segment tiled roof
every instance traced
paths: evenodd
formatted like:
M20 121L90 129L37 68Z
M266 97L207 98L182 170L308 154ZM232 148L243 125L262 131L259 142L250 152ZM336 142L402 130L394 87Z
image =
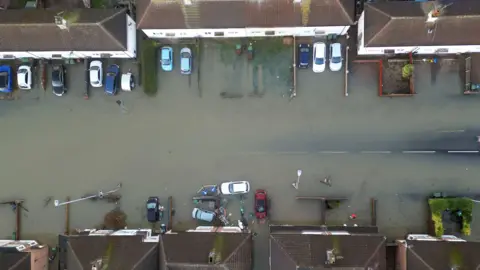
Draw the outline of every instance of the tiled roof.
M0 248L0 269L17 270L29 270L31 266L30 263L30 253L28 252L19 252L15 249L9 248Z
M145 270L158 269L158 242L142 242L143 236L69 236L67 242L67 267L71 270L92 270L92 264L95 260L102 259L104 264L108 264L108 269L126 269Z
M451 5L442 10L441 14L433 25L427 26L427 15L433 8L433 1L427 2L399 1L391 1L366 4L364 11L364 43L366 47L407 46L422 46L475 45L480 44L480 38L478 34L480 31L480 1L464 1L460 3ZM427 29L432 29L431 34Z
M205 0L194 0L192 5L182 5L181 1L157 0L137 0L137 28L142 29L168 29L231 28L262 27L289 27L312 26L346 26L354 23L354 14L355 0L310 0L308 19L305 26L303 23L301 4L295 3L291 0L246 1L242 0L215 0L211 1Z
M166 234L162 235L160 244L162 253L160 257L164 258L164 263L168 270L186 270L191 269L202 270L233 269L251 269L251 250L252 241L251 234L245 233L225 233L203 232L178 232L180 233ZM216 256L220 259L215 264L209 263L209 253L215 249ZM232 269L230 265L240 265ZM241 253L247 249L247 255ZM248 264L246 268L244 264Z
M407 250L407 269L451 269L455 266L460 267L457 269L480 269L480 258L479 254L480 248L480 242L460 242L438 241L418 241L406 240Z
M23 9L19 10L6 10L0 11L0 51L111 51L123 51L127 50L127 42L126 15L125 10L117 9L81 9L68 11L33 9ZM55 23L55 17L59 14L70 17L70 22L67 30L60 29Z
M314 269L318 270L323 269L343 269L357 267L360 269L366 269L371 266L374 269L385 269L386 265L386 249L385 245L386 237L378 235L363 235L359 234L347 235L326 235L310 234L288 233L273 233L270 238L272 269L279 270L293 270L303 268ZM335 249L336 259L335 264L327 264L327 251Z

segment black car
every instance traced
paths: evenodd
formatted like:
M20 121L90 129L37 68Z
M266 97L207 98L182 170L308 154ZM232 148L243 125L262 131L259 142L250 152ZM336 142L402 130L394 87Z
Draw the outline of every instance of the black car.
M310 44L299 44L298 47L298 60L297 58L298 64L298 68L307 68L309 67L310 55L311 48Z
M65 67L62 65L54 65L52 68L52 84L53 92L56 96L60 96L59 97L64 95L66 91L65 78L65 72L66 74Z
M146 203L147 214L147 218L148 222L154 223L160 220L160 207L159 198L157 197L149 197Z

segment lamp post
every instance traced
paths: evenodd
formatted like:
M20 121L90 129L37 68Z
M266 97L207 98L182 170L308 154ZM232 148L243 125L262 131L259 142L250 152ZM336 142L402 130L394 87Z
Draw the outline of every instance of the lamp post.
M94 198L98 198L100 199L104 198L104 196L118 191L122 186L121 182L120 184L118 184L116 188L112 190L104 192L101 190L96 194L89 196L64 202L60 202L59 200L55 200L54 203L55 207L57 207L65 205L82 201Z
M298 169L297 172L297 178L296 182L292 183L292 185L294 188L298 190L300 178L302 174L302 170L300 169Z

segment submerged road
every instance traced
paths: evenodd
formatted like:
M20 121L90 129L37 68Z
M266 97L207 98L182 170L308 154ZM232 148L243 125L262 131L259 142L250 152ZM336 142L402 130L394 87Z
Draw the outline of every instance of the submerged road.
M28 211L23 218L23 235L41 240L63 232L64 210L50 205L44 208L43 201L48 195L62 201L67 195L77 199L85 194L115 187L119 182L123 183L121 207L127 213L129 227L147 227L144 215L144 203L148 196L174 197L176 213L175 224L178 228L194 225L190 217L192 206L191 197L202 185L242 179L250 181L253 189L264 188L269 192L272 202L271 219L280 223L319 223L319 206L314 203L295 201L295 195L340 195L349 197L348 204L328 215L333 223L342 223L348 220L348 213L356 212L359 222L368 222L368 202L371 197L379 199L379 227L390 236L400 236L407 232L424 232L425 197L436 190L470 194L480 189L477 152L459 153L451 151L477 151L476 131L480 108L476 100L458 97L459 76L441 70L436 81L438 85L432 90L429 76L417 76L419 95L410 99L384 99L376 97L375 78L364 77L352 79L349 98L342 96L342 72L299 73L299 96L291 102L281 98L282 89L271 89L263 98L231 100L220 99L219 94L231 82L232 72L215 57L205 54L202 73L203 98L198 98L198 90L177 72L160 73L161 90L156 98L147 98L140 92L122 93L117 97L108 97L94 90L89 101L83 100L83 76L73 77L69 94L60 99L36 90L14 102L2 102L0 109L0 124L3 130L0 142L1 179L0 199L25 198ZM83 202L72 205L72 228L90 228L101 223L104 214L116 206L102 203ZM14 220L10 208L1 208L0 235L11 236ZM299 168L304 172L298 191L291 187ZM318 183L325 175L332 176L332 188ZM229 211L238 216L239 206L233 202ZM245 208L252 209L253 198L250 194ZM234 76L247 80L248 75L237 71ZM126 111L115 104L118 99L123 100ZM77 74L84 74L82 65Z

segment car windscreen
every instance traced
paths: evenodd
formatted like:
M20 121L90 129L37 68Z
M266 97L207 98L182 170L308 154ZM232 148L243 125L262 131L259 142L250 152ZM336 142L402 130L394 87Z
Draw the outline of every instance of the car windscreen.
M341 62L342 60L342 58L340 57L332 57L332 58L331 62L336 64Z
M265 210L265 201L263 200L258 200L257 203L257 211L260 212L264 212Z
M229 187L229 191L230 193L234 193L234 184L230 184Z
M181 58L190 58L190 54L188 52L184 52L181 54Z
M302 48L301 47L300 52L307 53L309 52L309 49L307 48Z
M2 88L7 86L8 78L8 73L6 72L0 72L0 87Z
M315 64L318 65L323 65L325 62L324 58L316 58L315 60Z
M56 87L60 87L64 85L63 84L60 79L60 71L57 70L52 73L52 85Z
M155 209L156 207L156 203L148 203L147 205L147 209Z
M25 69L20 69L19 68L18 73L22 74L27 73L27 70Z

